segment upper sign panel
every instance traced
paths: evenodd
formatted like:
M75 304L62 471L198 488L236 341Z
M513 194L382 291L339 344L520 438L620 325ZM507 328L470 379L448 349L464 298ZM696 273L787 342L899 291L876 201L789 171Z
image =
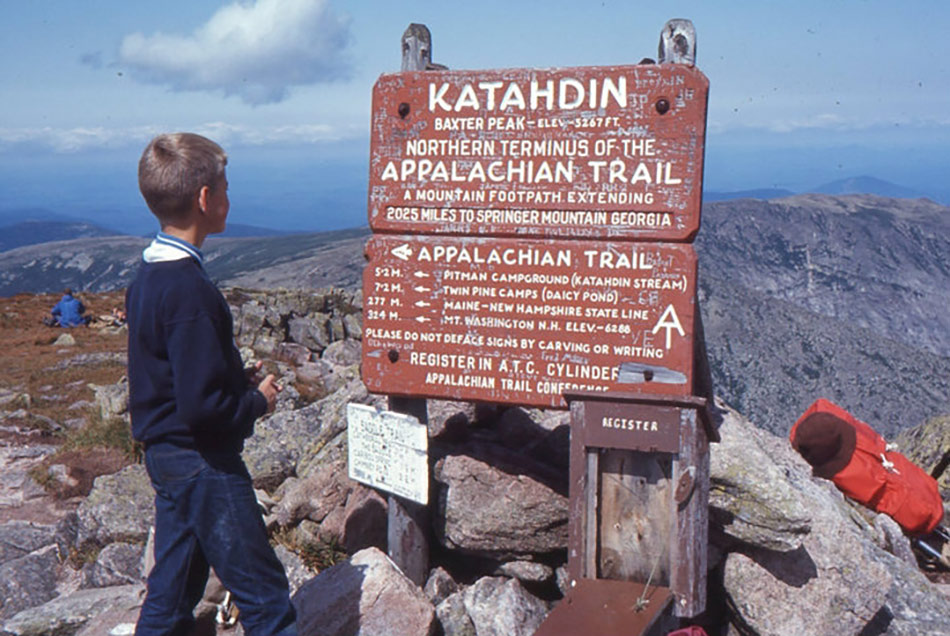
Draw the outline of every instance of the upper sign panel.
M376 232L690 241L699 228L708 79L695 68L678 64L632 66L494 70L405 72L381 76L374 88L370 162L369 225Z

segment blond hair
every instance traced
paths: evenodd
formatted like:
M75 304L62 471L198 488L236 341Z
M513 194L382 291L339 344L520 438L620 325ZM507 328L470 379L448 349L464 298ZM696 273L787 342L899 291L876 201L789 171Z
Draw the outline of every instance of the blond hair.
M139 162L138 171L139 188L149 208L162 224L185 217L191 209L197 195L203 186L213 189L225 173L227 155L217 143L200 135L192 133L172 133L156 136L146 147Z

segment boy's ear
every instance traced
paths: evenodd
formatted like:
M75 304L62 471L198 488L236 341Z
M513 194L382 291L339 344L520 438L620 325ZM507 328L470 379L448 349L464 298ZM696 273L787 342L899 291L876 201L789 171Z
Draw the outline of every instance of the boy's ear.
M199 209L202 213L207 212L208 206L208 198L210 194L210 186L202 186L199 191L197 196L198 204Z

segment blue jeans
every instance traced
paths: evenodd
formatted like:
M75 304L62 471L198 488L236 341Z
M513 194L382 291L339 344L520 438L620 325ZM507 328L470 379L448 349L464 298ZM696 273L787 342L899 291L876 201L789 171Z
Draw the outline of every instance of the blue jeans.
M249 475L239 454L231 453L217 455L163 444L150 447L145 453L145 463L155 491L155 564L147 580L147 594L136 626L136 636L166 636L186 634L194 622L193 611L202 596L211 565L241 612L239 618L247 636L296 636L295 612L289 598L288 582L282 566L270 545Z

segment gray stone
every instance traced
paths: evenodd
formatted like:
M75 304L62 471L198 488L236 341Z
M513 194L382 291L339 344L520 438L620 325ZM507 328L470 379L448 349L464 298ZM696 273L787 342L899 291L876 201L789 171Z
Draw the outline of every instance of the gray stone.
M346 464L341 462L332 462L322 466L307 477L302 479L290 478L281 488L279 503L275 506L274 513L280 525L284 527L296 526L304 518L320 523L335 509L344 507L348 496L356 483L346 477Z
M466 610L462 590L450 595L436 607L436 614L443 631L444 636L478 636L475 626Z
M478 636L532 636L543 621L549 610L547 604L527 592L518 580L495 577L486 577L481 579L462 593L465 609L473 624Z
M56 542L56 527L52 525L46 525L17 520L8 522L0 526L0 565L13 559L24 556L40 548Z
M465 455L451 455L438 461L434 471L436 480L442 484L444 493L440 498L439 514L445 521L436 528L440 541L448 548L490 556L513 554L544 553L564 548L567 543L567 498L524 470L529 463L526 459L520 468L507 473L498 467Z
M315 352L322 352L330 342L330 334L328 325L329 316L320 312L315 312L306 317L298 317L288 320L288 336L291 341L305 346Z
M0 567L0 619L6 619L25 609L43 604L56 596L56 571L59 565L59 550L54 544L3 563Z
M154 522L154 492L144 466L135 463L112 475L101 476L96 479L89 495L80 505L77 511L78 521L76 544L79 549L86 549L90 544L101 547L116 541L125 541L144 544L150 527Z
M104 421L127 414L128 410L128 382L125 376L118 382L111 385L101 385L89 384L88 387L93 390L95 397L95 402L98 404L100 416Z
M43 604L20 612L3 623L3 629L15 636L65 636L75 633L94 617L112 611L137 607L141 605L145 589L143 585L126 585L82 590L58 597Z
M298 613L297 624L301 636L338 636L360 634L379 636L426 636L433 633L435 625L435 610L419 589L378 549L369 548L356 554L348 561L335 565L303 585L292 598Z
M312 352L305 346L297 343L287 342L283 342L277 345L273 353L275 358L279 361L288 363L296 367L308 362L312 359Z
M64 333L59 335L53 343L53 345L58 346L75 346L77 343L75 338L72 334L68 333Z
M243 458L252 477L255 487L271 491L281 484L287 478L296 474L298 461L304 448L318 436L323 426L317 415L317 409L312 405L298 410L277 412L256 422L254 434L245 441Z
M436 606L440 604L450 596L459 591L459 585L445 569L441 567L437 567L431 571L424 587L424 592L427 598Z
M345 339L346 335L342 317L334 315L330 318L329 325L331 342L341 341Z
M872 524L874 517L855 504L847 502L831 482L811 476L809 467L792 449L788 442L751 425L732 411L725 412L722 431L724 439L740 431L765 454L751 459L757 463L764 461L784 475L788 487L808 505L811 531L803 537L799 549L785 552L747 546L741 552L726 553L723 578L725 589L741 619L754 633L765 636L793 633L802 636L816 636L830 634L937 634L941 628L945 631L950 610L950 599L940 594L916 568L878 546L880 532ZM762 488L771 487L769 481L763 481Z
M323 352L321 359L328 363L338 367L346 367L360 364L362 351L360 342L355 340L344 340L340 339L330 344Z
M550 580L554 575L554 571L551 567L541 563L526 561L510 561L502 564L498 569L498 574L519 580L523 582L531 582L538 583Z
M450 442L457 442L465 439L469 433L469 428L475 420L476 414L476 409L474 404L470 402L443 400L427 400L427 420L428 434L430 438Z
M877 531L876 542L878 546L894 555L912 567L917 568L917 561L908 538L894 519L883 513L879 513L874 517L873 526Z
M377 492L351 480L352 488L348 494L344 507L335 509L326 517L321 525L321 536L337 538L339 542L350 555L369 547L377 547L384 551L387 547L388 501Z
M95 562L84 567L82 588L103 587L141 583L143 578L142 573L143 566L144 547L140 545L119 542L108 545L101 550Z
M361 340L362 336L362 313L352 313L344 316L343 319L343 324L345 332L347 338Z
M791 487L784 472L761 447L752 431L753 426L733 411L726 411L720 430L722 442L710 445L710 513L713 526L734 539L770 550L793 551L800 547L803 538L810 530L810 506L800 492Z

